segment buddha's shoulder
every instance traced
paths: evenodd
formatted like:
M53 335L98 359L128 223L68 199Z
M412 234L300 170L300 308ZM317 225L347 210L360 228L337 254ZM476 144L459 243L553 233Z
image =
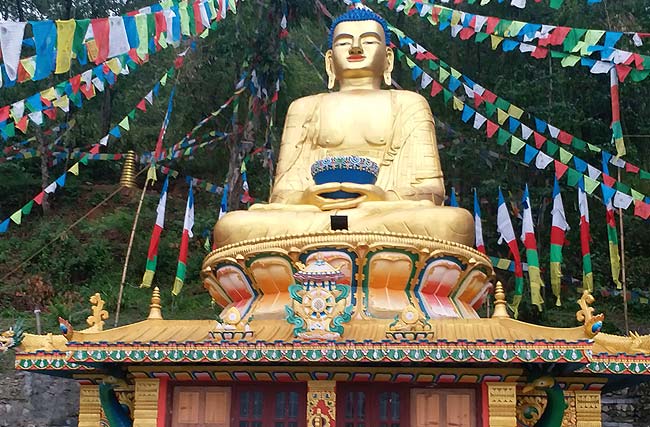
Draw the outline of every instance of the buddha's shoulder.
M325 94L316 94L299 98L294 100L289 107L290 113L296 114L305 113L312 110L315 106L319 105L322 99Z
M412 91L404 90L396 90L390 89L391 92L396 102L402 105L424 104L428 105L428 101L423 96L418 93Z

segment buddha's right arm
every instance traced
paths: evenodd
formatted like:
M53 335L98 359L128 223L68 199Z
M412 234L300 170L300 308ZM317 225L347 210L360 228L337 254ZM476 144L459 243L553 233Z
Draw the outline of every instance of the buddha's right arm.
M310 122L312 118L316 99L315 95L294 100L288 109L285 121L279 153L274 184L270 200L271 203L290 204L300 204L303 192L311 182L310 163L310 142L313 135L309 135L311 127Z

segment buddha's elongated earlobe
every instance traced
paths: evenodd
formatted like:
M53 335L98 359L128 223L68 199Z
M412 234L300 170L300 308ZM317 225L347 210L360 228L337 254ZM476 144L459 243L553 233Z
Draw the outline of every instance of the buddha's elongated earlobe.
M392 82L391 74L393 69L394 63L394 54L392 50L393 49L387 48L386 57L386 66L385 70L383 74L383 78L384 82L387 86L391 86Z
M391 72L384 72L383 77L383 78L385 85L390 86L391 86L392 82L392 79Z
M331 49L326 52L325 57L325 68L328 78L328 83L327 85L329 90L332 90L334 88L336 80L336 76L334 72L333 67L332 51Z

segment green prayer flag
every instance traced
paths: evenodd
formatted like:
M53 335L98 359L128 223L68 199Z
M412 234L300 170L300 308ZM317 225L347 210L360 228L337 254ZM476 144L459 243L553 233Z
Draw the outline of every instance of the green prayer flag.
M491 118L493 116L497 109L496 105L488 101L486 101L485 104L486 114L488 118Z
M452 97L452 92L445 88L443 88L443 99L445 104L446 104L450 101Z
M567 185L571 186L572 187L577 187L580 180L583 176L583 175L576 170L570 167L567 171Z
M549 140L547 140L546 143L546 150L548 155L553 156L558 152L559 146Z
M505 130L501 128L499 128L497 136L497 141L498 145L504 145L512 136L512 134Z
M28 203L21 208L22 214L27 215L29 215L31 212L34 202L34 200L30 200Z

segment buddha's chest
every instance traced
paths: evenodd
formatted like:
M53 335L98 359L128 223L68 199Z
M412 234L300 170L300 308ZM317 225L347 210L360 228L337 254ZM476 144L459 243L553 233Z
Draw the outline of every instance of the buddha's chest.
M386 91L379 91L375 93L352 94L342 93L335 93L324 97L320 110L320 116L318 145L328 149L333 152L340 150L346 151L350 149L376 146L378 148L391 140L392 136L393 118L390 93Z

